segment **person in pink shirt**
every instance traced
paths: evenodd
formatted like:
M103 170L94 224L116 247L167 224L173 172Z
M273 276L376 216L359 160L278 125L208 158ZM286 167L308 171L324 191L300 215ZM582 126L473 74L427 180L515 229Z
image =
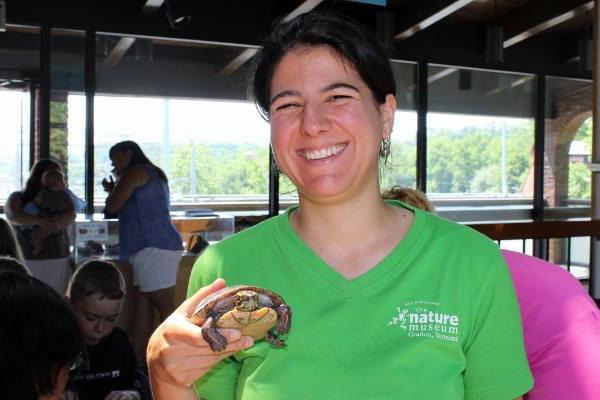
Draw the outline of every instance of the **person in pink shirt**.
M514 284L520 308L527 359L534 379L534 387L522 398L526 400L600 400L600 311L581 283L567 271L557 265L529 255L503 249L502 252ZM381 195L386 199L397 200L416 208L435 213L435 209L423 192L409 188L395 186Z
M567 271L556 265L528 255L507 250L502 251L514 283L520 307L527 357L534 380L534 386L523 398L532 400L553 399L591 400L600 398L600 311L581 283Z

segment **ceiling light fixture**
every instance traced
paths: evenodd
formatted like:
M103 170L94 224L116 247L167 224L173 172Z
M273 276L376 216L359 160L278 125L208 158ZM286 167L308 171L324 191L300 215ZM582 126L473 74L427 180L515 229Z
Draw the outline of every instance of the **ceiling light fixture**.
M498 25L497 20L497 9L496 0L494 0L493 5L494 5L493 12L493 24L487 27L486 38L486 49L485 53L487 62L503 62L504 36L503 27Z
M188 24L191 20L191 16L187 11L183 3L183 0L165 0L166 11L165 11L166 17L170 24L173 29L179 29Z

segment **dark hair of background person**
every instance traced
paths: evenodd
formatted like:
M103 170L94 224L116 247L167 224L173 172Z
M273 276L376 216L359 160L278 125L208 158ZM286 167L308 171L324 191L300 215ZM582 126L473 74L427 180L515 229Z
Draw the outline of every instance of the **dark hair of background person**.
M124 298L126 291L124 279L121 273L115 265L106 261L92 260L84 263L76 270L73 276L68 290L68 294L73 304L93 294L99 294L101 298L106 298L112 300L119 300Z
M10 256L0 256L0 272L8 271L17 272L27 276L31 275L30 271L25 264L21 261L17 259Z
M48 159L41 159L36 162L31 169L29 177L24 188L21 193L21 201L23 205L28 202L32 201L40 192L42 184L41 185L42 175L47 171L62 168L60 164L55 161Z
M149 158L145 155L140 147L137 143L133 141L128 140L119 142L112 146L109 150L109 156L112 160L113 155L117 152L124 152L131 151L131 157L129 165L140 165L142 164L149 165L157 170L160 176L164 181L168 182L168 179L166 175L163 170L151 162Z
M84 343L74 311L64 298L59 295L52 287L34 277L11 271L0 272L0 343L2 347L2 354L0 358L0 399L38 400L40 396L49 396L57 391L56 383L61 369L73 363L80 356Z
M380 104L384 103L388 94L396 95L396 86L394 78L386 51L371 31L349 17L332 10L317 10L302 15L288 22L277 25L270 36L265 40L262 47L255 56L250 72L248 91L249 97L254 99L258 111L265 120L269 121L270 85L274 70L283 57L291 50L298 48L307 47L327 46L333 49L346 61L355 68L361 78L371 90L376 101Z
M4 218L0 218L0 256L9 256L14 258L22 262L24 259L20 245L17 239L14 231L11 225Z

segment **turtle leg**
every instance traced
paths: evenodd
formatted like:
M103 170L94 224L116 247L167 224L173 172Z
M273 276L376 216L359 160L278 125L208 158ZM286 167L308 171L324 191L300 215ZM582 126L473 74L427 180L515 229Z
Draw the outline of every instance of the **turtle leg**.
M209 316L206 320L202 326L202 335L204 339L210 346L213 352L219 352L224 351L228 343L226 338L217 331L216 320L218 319L214 316Z
M265 340L271 344L277 347L285 347L286 344L285 344L284 340L280 338L270 331L268 331L265 336Z
M282 304L275 308L278 318L277 327L277 333L282 334L286 333L290 330L291 324L291 320L292 314L291 309L287 304Z

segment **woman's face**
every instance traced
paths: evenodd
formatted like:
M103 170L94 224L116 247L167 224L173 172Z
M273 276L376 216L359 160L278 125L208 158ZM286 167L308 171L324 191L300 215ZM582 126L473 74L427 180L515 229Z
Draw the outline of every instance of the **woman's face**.
M116 176L120 176L124 170L128 167L131 159L131 151L127 150L128 151L117 151L113 153L111 157L111 161L113 166L113 172Z
M381 141L391 134L395 109L395 98L389 94L384 104L376 104L371 91L352 66L327 46L293 49L285 55L275 69L271 82L270 105L271 141L276 160L283 171L297 186L300 196L317 201L338 201L346 196L353 196L369 188L379 191L378 174L378 160Z

